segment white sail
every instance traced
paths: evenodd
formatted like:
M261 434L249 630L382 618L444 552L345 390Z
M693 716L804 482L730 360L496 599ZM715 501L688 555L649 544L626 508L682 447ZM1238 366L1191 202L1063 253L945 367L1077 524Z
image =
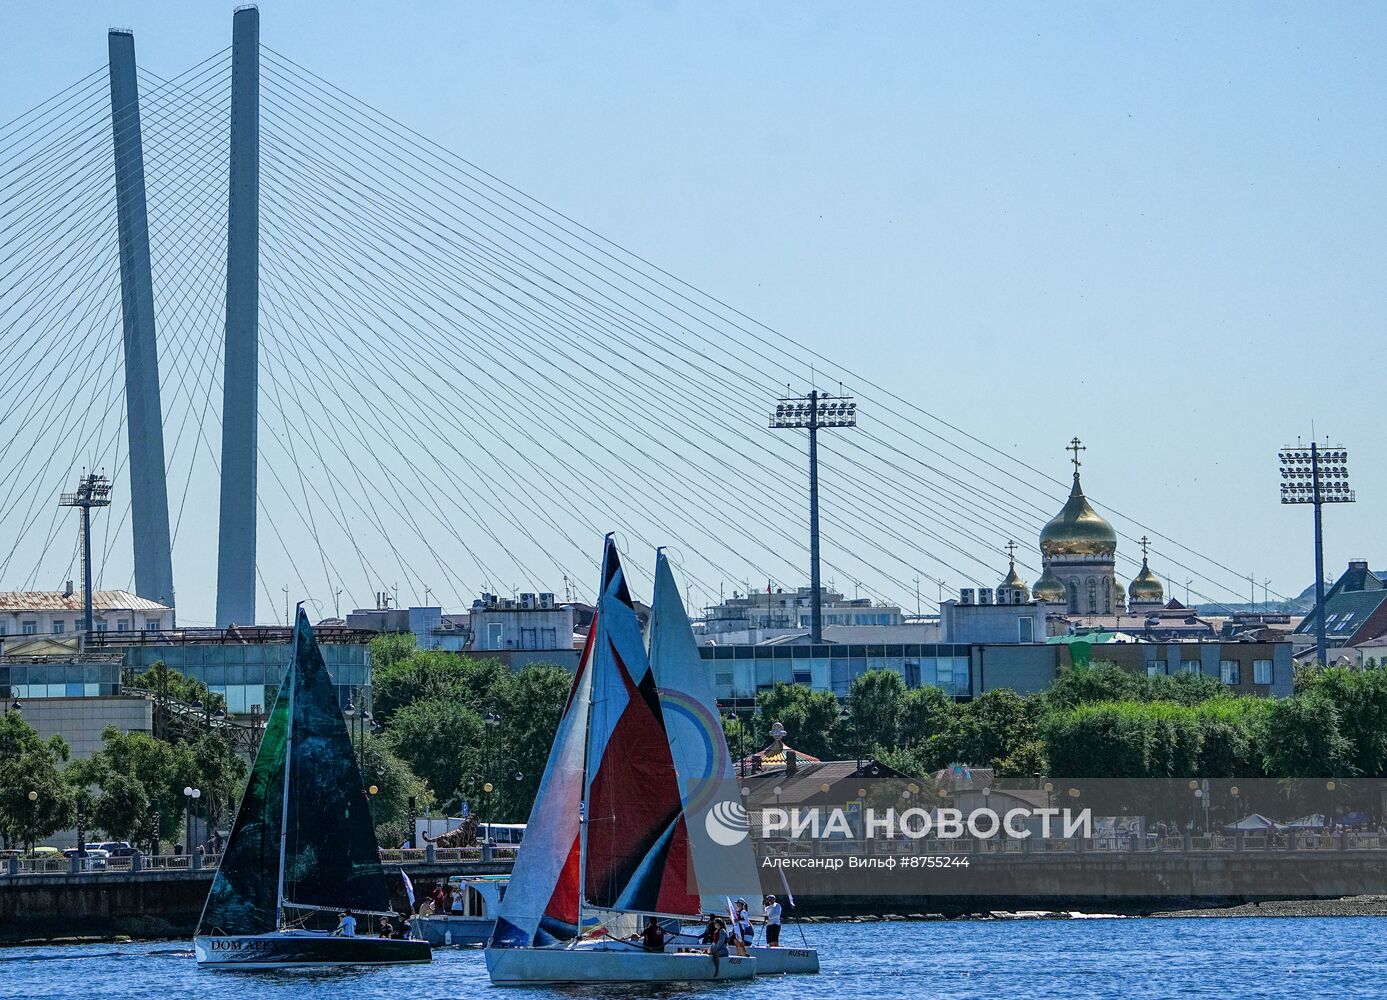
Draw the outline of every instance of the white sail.
M746 898L752 917L761 916L762 900L757 865L749 835L736 841L738 817L745 823L745 813L717 707L712 672L702 659L665 553L657 553L652 613L647 633L649 653L679 784L690 841L693 867L703 912L726 913L729 896Z
M591 656L595 626L585 647L526 828L524 848L517 857L508 887L499 908L492 947L523 947L549 944L577 936L578 921L580 816L584 791L584 757L591 693Z

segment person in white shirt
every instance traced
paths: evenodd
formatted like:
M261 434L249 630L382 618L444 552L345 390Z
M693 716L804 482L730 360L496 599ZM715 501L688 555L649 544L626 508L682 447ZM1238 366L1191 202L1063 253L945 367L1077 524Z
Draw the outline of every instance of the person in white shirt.
M332 931L332 935L348 937L355 936L356 924L356 920L350 911L346 911L340 914L338 926Z
M766 946L771 947L778 947L782 921L782 908L774 895L766 895L764 899L765 926Z

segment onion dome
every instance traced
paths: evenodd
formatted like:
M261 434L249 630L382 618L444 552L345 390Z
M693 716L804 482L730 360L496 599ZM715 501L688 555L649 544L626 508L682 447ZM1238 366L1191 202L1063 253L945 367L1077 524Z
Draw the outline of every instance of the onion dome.
M1076 468L1070 496L1061 511L1045 525L1040 534L1040 548L1047 558L1057 556L1103 557L1111 558L1115 553L1118 538L1112 526L1093 509L1083 493L1078 472Z
M1151 571L1144 556L1141 570L1128 586L1128 596L1131 604L1159 604L1163 602L1163 587L1156 575Z
M1016 570L1014 562L1011 562L1007 576L998 586L998 590L1008 589L1015 590L1025 590L1028 586L1019 576Z
M1053 573L1050 566L1046 564L1040 577L1032 589L1032 597L1037 601L1055 604L1062 604L1067 602L1067 594L1064 585Z

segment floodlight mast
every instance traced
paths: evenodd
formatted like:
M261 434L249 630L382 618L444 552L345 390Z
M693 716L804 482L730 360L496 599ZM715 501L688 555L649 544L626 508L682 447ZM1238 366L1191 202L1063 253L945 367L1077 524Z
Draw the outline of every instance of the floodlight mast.
M76 492L61 494L58 506L81 508L81 539L84 574L83 582L84 642L89 641L94 629L92 562L90 538L90 517L92 508L110 506L111 485L109 479L103 475L88 473L84 471Z
M1285 447L1279 453L1281 465L1281 503L1286 504L1313 504L1314 520L1317 661L1323 666L1327 661L1327 634L1324 603L1322 504L1355 502L1355 495L1348 482L1347 452L1342 446L1328 446L1321 450L1313 440L1307 448L1303 446Z
M822 643L822 604L820 558L818 482L817 434L820 429L856 427L856 403L851 396L831 396L812 390L806 397L781 397L770 419L770 428L775 429L807 429L809 438L810 544L811 629L810 637L812 643Z

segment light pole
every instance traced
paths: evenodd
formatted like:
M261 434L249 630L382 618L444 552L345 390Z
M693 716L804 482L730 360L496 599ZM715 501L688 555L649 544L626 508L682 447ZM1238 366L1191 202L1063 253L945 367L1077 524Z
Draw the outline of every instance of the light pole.
M770 419L770 428L775 429L806 429L808 433L810 506L811 610L811 643L823 643L820 556L817 431L828 428L850 428L856 426L856 403L851 397L822 395L813 389L806 397L781 397Z
M200 788L185 785L183 792L185 799L185 843L186 851L190 856L193 852L192 847L192 813L194 805L201 796Z
M33 842L32 833L37 825L37 803L38 795L37 791L31 789L27 794L27 799L30 804L29 808L30 816L28 833L31 835L27 841L28 852L33 854Z
M1337 445L1321 450L1313 440L1307 449L1300 446L1282 448L1279 454L1281 465L1281 504L1312 504L1314 508L1314 535L1315 541L1317 658L1320 665L1326 665L1327 647L1324 596L1322 504L1354 502L1356 496L1349 485L1346 450Z

